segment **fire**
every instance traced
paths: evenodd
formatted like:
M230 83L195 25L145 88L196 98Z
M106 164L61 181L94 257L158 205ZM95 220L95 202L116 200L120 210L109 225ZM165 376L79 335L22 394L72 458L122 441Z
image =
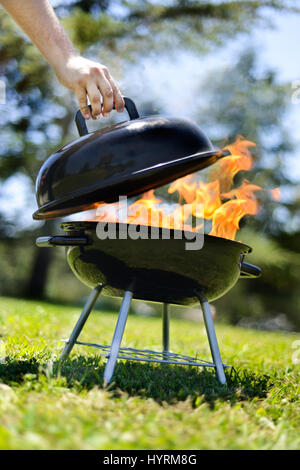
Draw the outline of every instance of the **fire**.
M216 210L221 206L220 191L220 185L218 180L206 183L199 181L198 184L196 182L190 183L192 176L189 175L185 177L177 180L169 187L168 192L171 194L178 190L179 196L179 202L185 200L187 204L193 204L194 206L192 212L195 217L197 217L196 210L199 204L204 204L204 218L211 219L214 212Z
M182 228L196 231L203 226L202 222L195 227L186 223L190 217L203 218L211 221L210 235L234 240L240 221L244 216L257 214L259 207L255 193L263 189L244 179L239 187L234 187L234 179L239 171L249 171L253 165L253 158L250 150L256 144L239 136L233 144L226 146L223 150L229 150L231 154L221 159L213 166L208 175L208 181L198 181L199 173L178 179L171 184L168 189L169 194L178 193L178 203L175 208L170 204L164 204L162 200L158 199L153 189L143 194L141 198L126 208L126 220L121 216L122 208L119 203L106 205L98 205L97 211L92 215L92 219L97 221L104 220L108 222L122 222L182 230ZM279 187L269 191L274 200L278 200L280 196Z
M159 227L175 229L182 229L182 223L185 223L191 213L191 209L183 211L184 205L176 207L172 212L168 212L165 208L159 204L163 202L155 197L154 190L150 190L142 196L143 197L129 206L127 223L157 226Z
M247 214L256 214L258 211L258 204L254 192L262 190L259 186L253 185L246 180L244 180L241 186L226 193L222 193L222 198L228 199L230 200L226 202L213 213L213 220L212 229L210 233L212 235L230 239L234 239L236 232L239 228L239 223L242 217Z
M277 187L270 191L273 199L276 201L279 201L281 198L280 188Z

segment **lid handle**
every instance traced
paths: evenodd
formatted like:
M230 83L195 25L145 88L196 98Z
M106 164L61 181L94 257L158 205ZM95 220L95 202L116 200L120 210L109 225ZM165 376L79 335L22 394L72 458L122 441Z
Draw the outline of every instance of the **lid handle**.
M79 135L82 136L86 135L89 133L87 128L85 119L82 115L80 110L79 109L76 113L75 117L75 121ZM125 109L127 110L130 120L131 120L139 118L139 114L138 112L135 104L131 99L127 97L123 97L125 104ZM91 105L89 105L89 109L92 111ZM113 105L113 109L115 109L115 105Z

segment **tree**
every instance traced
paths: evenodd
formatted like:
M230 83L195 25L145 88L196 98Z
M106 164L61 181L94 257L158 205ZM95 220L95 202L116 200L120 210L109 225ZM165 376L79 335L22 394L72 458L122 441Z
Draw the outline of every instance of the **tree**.
M241 224L244 228L237 237L255 248L249 259L263 268L263 276L257 281L241 281L230 294L218 302L220 312L236 324L245 317L255 318L272 316L276 317L284 312L294 328L299 328L300 304L298 284L300 273L300 256L299 252L300 238L298 186L292 178L292 171L285 166L286 156L295 150L293 139L284 123L290 106L290 90L284 85L278 83L275 73L271 70L259 71L257 55L254 50L246 50L238 59L230 70L226 69L212 72L201 86L206 92L207 101L205 106L199 104L197 120L208 132L210 136L214 135L216 142L222 146L227 141L232 142L240 134L257 144L254 151L255 163L253 170L236 178L234 183L239 184L242 178L246 177L252 183L257 184L266 190L279 186L284 187L290 196L288 200L274 201L268 196L268 191L262 191L256 194L260 199L260 212L256 217L250 216Z
M205 89L207 99L204 106L199 103L197 119L200 125L205 118L205 128L209 135L214 137L217 143L222 146L227 142L233 142L239 134L256 143L256 147L251 149L255 160L255 165L251 173L247 172L247 178L265 190L287 185L292 193L297 186L291 179L291 174L285 164L286 156L293 152L295 144L292 136L285 123L290 109L290 93L287 85L278 83L276 75L273 70L268 70L259 71L258 57L255 51L251 49L242 53L232 68L211 72L200 88ZM294 217L297 217L298 202L290 203L283 200L274 202L266 190L256 195L261 198L261 205L260 212L256 218L250 218L249 223L255 229L262 230L275 236L282 232L290 232ZM286 220L274 214L274 210L287 214ZM245 174L238 174L244 179Z

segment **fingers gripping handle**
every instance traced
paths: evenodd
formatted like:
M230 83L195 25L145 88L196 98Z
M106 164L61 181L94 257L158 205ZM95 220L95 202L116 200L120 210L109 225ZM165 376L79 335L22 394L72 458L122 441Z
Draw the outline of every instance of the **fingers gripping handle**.
M86 124L86 122L80 110L79 109L76 113L75 117L75 121L79 135L83 136L88 134L88 130ZM130 120L136 119L139 118L139 114L136 107L135 103L129 98L123 96L125 104L125 109L127 110ZM91 105L89 105L89 109L92 110ZM115 109L115 105L113 105L113 109Z

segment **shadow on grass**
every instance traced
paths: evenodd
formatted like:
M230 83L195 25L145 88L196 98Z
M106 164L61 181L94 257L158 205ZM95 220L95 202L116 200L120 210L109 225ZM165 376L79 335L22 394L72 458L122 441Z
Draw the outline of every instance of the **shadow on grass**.
M114 398L125 392L130 396L136 396L153 399L159 403L175 403L189 398L194 406L206 400L212 407L217 398L233 404L240 401L251 400L255 397L264 398L272 386L271 377L265 374L260 374L244 369L235 370L234 368L226 369L227 386L220 385L217 380L213 369L181 366L171 366L167 364L149 364L118 361L114 377L114 382L109 385L108 389ZM5 363L0 365L0 381L11 385L24 384L29 376L32 381L32 374L36 375L36 380L39 380L39 376L55 377L59 376L64 378L64 387L74 388L79 391L85 389L89 390L96 386L102 387L105 363L102 357L96 356L91 357L81 356L76 356L66 360L61 364L55 363L50 367L48 363L43 364L35 359L25 360L9 360Z

